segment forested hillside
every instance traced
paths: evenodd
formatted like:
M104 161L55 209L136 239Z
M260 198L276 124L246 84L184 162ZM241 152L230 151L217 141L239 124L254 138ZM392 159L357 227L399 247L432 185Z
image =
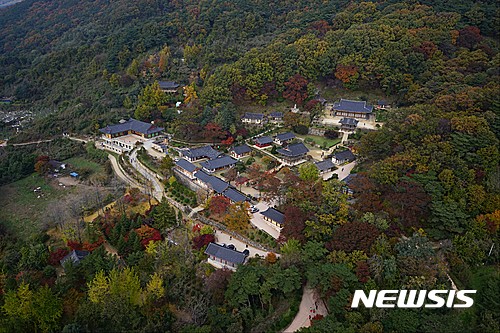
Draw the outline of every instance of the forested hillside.
M257 109L277 105L287 108L295 104L312 115L304 123L284 121L289 130L310 126L318 114L318 91L336 91L336 98L354 91L379 94L395 104L385 113L383 126L364 132L351 149L359 156L350 182L352 197L346 194L346 184L334 178L324 182L311 162L275 173L255 171L260 196L275 199L284 215L284 227L277 241L280 257L253 258L233 272L210 268L203 252L215 230L190 224L165 201L152 208L146 197L133 190L95 220L82 226L77 215L74 228L85 236L83 242L66 223L65 244L47 242L49 236L37 234L29 239L17 239L10 231L0 229L0 331L54 331L73 332L125 330L140 332L274 332L286 328L296 313L302 289L306 285L316 293L329 314L315 316L306 332L494 332L500 331L499 293L500 163L500 64L499 41L500 12L497 1L390 1L368 2L346 1L152 1L28 0L0 11L0 96L12 96L17 104L1 108L30 108L44 115L12 141L54 136L64 131L95 134L97 128L130 116L161 125L178 139L193 142L216 142L227 147L256 133L241 124L239 116L249 108ZM449 289L453 288L478 290L473 308L411 309L350 308L354 290ZM0 152L0 171L6 170L1 182L33 172L34 152L10 148ZM59 262L72 248L93 251L79 266L69 265L64 275L58 275ZM184 93L166 95L160 89L158 80L175 80L185 86ZM168 240L166 230L179 229L179 243ZM176 182L169 169L166 183L174 194ZM229 203L216 211L230 216ZM102 245L105 241L113 247L118 257ZM173 106L182 101L181 113Z
M319 80L348 87L381 87L386 93L398 95L401 103L428 102L436 89L446 89L438 82L486 87L496 74L493 67L497 47L493 40L483 36L496 37L499 13L494 1L477 4L450 5L436 1L423 5L389 2L352 4L344 11L348 1L318 1L225 2L173 1L38 1L28 0L0 12L0 95L12 96L38 112L53 113L49 126L43 121L29 134L43 136L66 130L91 130L93 122L115 119L130 112L123 108L127 95L135 105L140 91L145 85L161 77L187 84L194 82L205 107L232 98L238 102L245 97L264 104L270 98L281 98L285 83L296 73L307 79L298 85ZM449 77L448 66L456 68L461 77ZM441 73L439 79L428 80L435 72Z

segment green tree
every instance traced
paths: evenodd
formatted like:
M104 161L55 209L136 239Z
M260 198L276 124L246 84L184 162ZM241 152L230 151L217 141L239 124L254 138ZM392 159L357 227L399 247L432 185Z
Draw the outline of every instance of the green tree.
M137 59L133 59L131 63L127 69L127 74L131 76L136 77L139 73L139 63Z
M299 175L302 180L309 182L316 182L319 178L319 172L317 167L312 163L303 163L299 168Z
M159 169L163 176L168 179L169 178L173 175L173 168L175 165L174 161L173 160L170 156L166 155L161 161Z
M167 199L163 199L158 205L154 206L151 216L153 217L154 222L153 226L158 229L162 231L169 227L174 226L178 223L175 210L169 203Z

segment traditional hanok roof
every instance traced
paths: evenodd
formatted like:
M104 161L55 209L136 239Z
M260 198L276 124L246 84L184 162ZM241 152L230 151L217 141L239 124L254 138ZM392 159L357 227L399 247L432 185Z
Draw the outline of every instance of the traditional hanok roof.
M349 186L352 182L357 176L357 174L349 174L349 175L345 177L345 178L341 180L347 185Z
M176 165L185 170L191 173L195 171L196 171L197 167L195 165L184 159L178 159L180 160L176 161Z
M269 116L272 118L283 118L284 115L283 112L271 112Z
M231 188L229 188L223 192L223 195L228 198L233 202L243 202L248 200L248 198L243 194L235 189Z
M341 123L343 125L349 125L358 126L356 125L360 122L359 121L353 118L343 118L338 122Z
M159 83L160 89L167 90L175 89L179 88L180 85L174 81L159 81Z
M264 118L264 114L258 113L252 113L246 112L242 117L242 119L260 120L263 120Z
M208 245L204 253L226 261L230 263L237 264L243 264L247 256L245 253L237 251L221 245L212 242L208 244Z
M298 143L289 145L286 148L282 149L278 149L277 152L282 155L289 157L296 157L307 154L308 151L309 153L309 149L301 142Z
M217 158L217 157L222 154L208 145L206 146L195 148L190 148L179 150L182 155L192 159L208 158L211 159Z
M390 104L385 100L378 100L377 105L382 106L386 106Z
M101 128L99 131L105 134L114 134L123 132L127 132L130 130L140 133L145 134L151 134L163 131L164 128L160 127L150 123L144 122L131 118L129 120L118 124L110 125L106 126L105 128Z
M344 151L335 153L334 156L335 159L341 161L354 161L356 157L355 156L350 150L346 150Z
M271 137L267 136L263 136L255 139L255 141L256 143L261 145L265 144L269 144L273 142L273 139Z
M368 105L367 106L366 101L355 101L343 99L341 99L340 102L335 102L333 106L333 109L337 111L345 111L359 113L370 113L374 110L372 105Z
M291 140L295 138L295 134L294 134L291 132L287 132L285 133L281 133L276 135L276 139L277 139L282 142Z
M261 214L275 222L281 225L283 225L285 220L285 215L279 211L273 208L269 207L266 211L262 212L261 213Z
M237 160L230 156L224 155L223 156L210 160L200 163L200 165L204 168L208 170L212 170L227 167L235 164L238 160Z
M199 170L193 175L198 179L204 183L213 190L221 195L229 186L230 185L219 178L208 174L203 171Z
M242 145L233 147L232 150L233 151L238 155L241 155L252 152L251 151L251 149L248 145L244 144Z
M64 265L68 262L72 262L74 264L79 264L82 259L89 255L89 252L87 251L74 250L72 251L62 259L60 261L61 265L65 266Z
M327 159L322 161L316 162L315 163L315 164L319 171L326 171L335 167L331 159Z

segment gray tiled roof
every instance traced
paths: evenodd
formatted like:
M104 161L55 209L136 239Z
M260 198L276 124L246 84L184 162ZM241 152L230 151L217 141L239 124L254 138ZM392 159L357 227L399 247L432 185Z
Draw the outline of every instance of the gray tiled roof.
M263 137L259 137L255 139L255 142L258 144L268 144L273 142L273 139L271 137L265 136L261 136Z
M203 171L197 171L194 175L195 177L204 183L216 192L220 194L224 192L229 186L230 185L219 178L208 174Z
M189 172L194 172L197 168L195 165L184 159L178 159L180 160L176 161L176 165Z
M373 105L368 105L367 106L366 101L355 101L343 99L341 99L340 102L335 102L333 108L334 110L339 111L345 111L361 113L371 113L373 109Z
M61 265L63 265L66 263L70 261L74 264L77 264L84 258L88 255L89 255L89 252L87 251L74 250L72 251L62 259L60 261Z
M248 198L245 195L238 191L232 188L229 188L223 192L223 195L231 200L231 201L236 202L242 202L247 201Z
M327 159L319 162L315 162L315 164L319 171L325 171L334 168L334 165L331 159Z
M205 251L205 254L213 256L231 263L238 264L243 264L247 256L243 253L238 251L227 248L215 243L209 243Z
M181 150L180 149L180 153L184 156L194 159L205 158L213 159L222 154L208 145L206 146L195 148L189 148Z
M210 160L200 163L200 165L204 168L208 170L217 169L227 167L233 165L237 162L237 160L230 156L224 155L223 156Z
M161 89L177 89L180 85L174 81L159 81L159 85Z
M249 112L245 113L243 117L241 118L244 119L261 120L263 120L264 116L264 114L258 113L247 113Z
M350 150L346 150L344 151L335 153L334 155L335 159L342 161L349 160L347 161L351 161L355 160L355 156Z
M342 118L339 122L339 123L347 125L351 125L358 126L356 125L360 122L358 120L351 118Z
M283 116L283 112L271 112L269 116L273 118L283 118L284 114Z
M357 176L357 174L349 174L348 176L343 179L342 180L342 181L347 184L345 185L350 185L352 182Z
M160 132L164 129L153 124L144 122L131 118L129 120L122 123L111 125L106 126L105 128L101 128L99 131L106 134L114 134L122 132L126 132L130 130L141 133L146 134L151 134L155 133Z
M281 225L284 224L285 219L285 215L277 210L273 208L269 207L266 211L259 213L270 219Z
M242 155L251 152L251 148L248 145L244 144L242 145L233 147L232 150L238 155Z
M292 144L283 149L278 149L277 152L282 155L290 157L296 157L302 155L306 155L309 150L301 141L300 143Z
M281 133L276 135L276 138L281 141L286 141L291 140L295 138L295 134L294 134L291 132L287 132L285 133Z

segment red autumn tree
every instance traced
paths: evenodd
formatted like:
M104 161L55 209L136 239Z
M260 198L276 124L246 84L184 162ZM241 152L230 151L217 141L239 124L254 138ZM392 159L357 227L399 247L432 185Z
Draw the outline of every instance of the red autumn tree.
M378 229L373 225L368 223L355 221L340 226L333 234L331 241L326 244L327 249L331 251L335 250L339 250L347 252L351 252L355 250L361 250L368 253L373 243L379 235Z
M205 281L205 285L207 290L210 294L212 296L212 300L217 304L222 304L224 301L224 292L226 289L230 279L232 275L231 271L227 269L220 269L214 271Z
M50 253L49 256L48 263L53 266L57 266L60 264L60 260L61 260L70 252L66 249L64 248L60 248Z
M230 201L227 197L221 196L215 196L210 199L209 208L210 213L216 215L221 215L226 213L230 205Z
M438 49L438 48L433 42L429 41L423 41L419 46L414 48L416 51L423 54L425 58L426 59L430 58Z
M301 209L295 206L287 206L284 210L285 219L284 226L282 230L280 236L284 239L281 239L285 241L291 238L297 239L303 243L305 242L304 230L305 228L305 222L308 218L308 214L304 213Z
M219 125L215 123L209 123L204 127L203 136L213 142L219 141L223 138L225 137L225 133Z
M459 35L457 41L458 46L465 47L470 49L476 46L482 39L481 33L479 28L473 26L469 26L459 31Z
M160 232L156 229L143 224L140 228L136 229L135 230L135 231L141 240L141 244L144 246L148 245L150 241L157 241L161 240L161 236Z
M340 80L345 84L346 83L351 83L356 81L359 76L358 69L356 66L350 65L344 65L340 64L336 66L335 77Z
M356 198L356 202L352 205L355 209L361 212L373 212L380 211L384 209L380 196L379 192L380 192L375 183L364 173L358 173L354 179L350 182L349 186L354 192L354 197Z
M227 145L228 146L232 145L234 141L234 137L232 136L228 136L227 138L221 141L222 146L223 145Z
M421 221L425 219L429 212L429 206L432 198L427 194L420 184L412 181L408 181L404 180L399 182L396 186L397 187L382 191L384 192L383 199L385 203L386 210L392 219L397 219L404 228L412 228L421 226Z
M327 21L323 20L319 20L319 21L312 22L310 25L310 29L312 30L317 31L318 37L324 37L327 31L331 29L331 27Z
M205 246L212 242L215 242L215 238L213 234L204 234L193 238L193 247L195 250L199 250Z
M357 275L359 281L363 283L365 283L369 280L370 274L370 270L368 265L366 261L359 261L358 263L357 261L356 273L356 277Z
M307 86L309 82L306 78L299 74L295 74L295 75L291 77L288 81L284 83L285 89L283 93L283 97L289 100L298 104L298 105L302 105L307 98L308 97Z

